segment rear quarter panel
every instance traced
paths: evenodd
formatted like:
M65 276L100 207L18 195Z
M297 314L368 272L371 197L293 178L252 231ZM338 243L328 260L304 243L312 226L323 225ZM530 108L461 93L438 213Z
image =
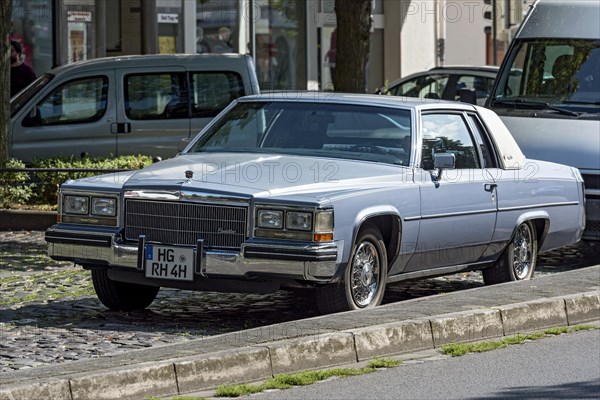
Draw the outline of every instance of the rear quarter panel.
M527 159L522 169L510 170L500 170L502 176L496 177L497 186L498 218L493 240L497 250L502 248L507 244L516 228L520 223L526 220L538 220L547 222L545 238L542 234L543 230L538 233L538 240L543 240L539 248L540 252L575 243L580 239L583 229L583 201L581 187L581 183L577 180L571 167L543 161Z

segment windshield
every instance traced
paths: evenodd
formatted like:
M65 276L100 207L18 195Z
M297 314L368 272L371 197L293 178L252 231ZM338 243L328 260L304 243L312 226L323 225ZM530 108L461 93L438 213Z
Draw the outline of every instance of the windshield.
M237 152L270 153L365 160L400 165L408 165L411 145L411 122L410 111L380 107L302 102L240 102L222 117L195 143L189 152Z
M10 99L10 112L11 118L28 102L30 98L36 94L54 78L54 75L48 73L39 77L26 88L20 92Z
M600 41L596 40L570 39L538 39L517 42L507 61L510 66L510 70L505 69L499 80L497 91L491 105L496 106L506 106L510 100L538 101L587 113L600 113ZM526 106L526 102L513 102L513 107ZM506 102L495 102L494 100L501 100Z

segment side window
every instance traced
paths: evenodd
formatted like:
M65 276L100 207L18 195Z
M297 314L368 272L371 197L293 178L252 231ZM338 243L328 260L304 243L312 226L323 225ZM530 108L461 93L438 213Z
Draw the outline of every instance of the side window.
M401 96L424 98L442 99L441 98L448 81L448 75L428 75L426 76L422 76L409 81L397 86L391 90L392 95Z
M483 168L497 168L497 164L493 149L488 137L481 122L477 116L473 114L468 114L468 118L472 125L475 139L475 141L478 145L481 151L483 163Z
M433 169L433 155L439 153L451 153L455 154L456 160L456 169L467 168L481 168L480 164L477 149L470 134L466 122L461 114L440 114L426 114L422 116L422 138L423 142L422 161L422 168L427 169Z
M492 88L495 79L485 77L468 75L464 75L459 77L456 84L456 91L454 94L454 100L460 100L460 93L461 89L474 89L476 93L476 97L478 100L478 104L483 104L488 96Z
M238 74L231 72L195 72L191 74L191 91L193 100L192 109L192 117L213 117L226 107L229 103L237 98L245 95L242 78Z
M185 77L184 73L160 73L156 74L134 74L125 76L125 112L128 118L135 120L166 119L188 118L189 113L188 108L189 101L186 90Z
M35 116L26 118L23 122L23 126L32 126L66 124L93 122L99 120L104 114L107 108L108 86L108 78L103 76L92 77L70 81L61 85L54 90L39 103L38 103L34 112Z

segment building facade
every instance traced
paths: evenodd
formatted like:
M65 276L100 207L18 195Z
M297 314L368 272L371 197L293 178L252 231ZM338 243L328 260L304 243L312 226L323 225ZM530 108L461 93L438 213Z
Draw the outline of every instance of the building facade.
M26 62L40 75L54 66L92 58L133 54L219 52L249 53L254 58L260 85L263 90L293 89L326 90L333 88L332 71L335 66L335 25L334 0L13 0L12 39L22 42ZM467 8L482 1L451 2L444 0L373 0L373 17L367 91L371 92L387 81L446 62L448 50L468 49L464 64L483 64L485 59L485 33L478 27L479 36L463 37L464 29L473 27L474 23L466 17ZM462 9L460 18L456 17L456 3Z

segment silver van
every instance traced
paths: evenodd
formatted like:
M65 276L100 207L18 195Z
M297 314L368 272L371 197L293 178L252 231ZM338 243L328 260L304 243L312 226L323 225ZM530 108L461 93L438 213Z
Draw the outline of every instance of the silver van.
M27 88L11 99L11 157L27 162L57 156L70 156L111 157L142 154L156 157L167 158L175 155L181 139L192 137L233 100L244 95L257 94L259 90L252 59L248 55L232 54L172 54L168 55L144 55L102 58L73 63L55 68L39 78Z
M600 240L600 0L572 0L566 1L538 0L532 6L513 40L503 61L493 89L485 105L500 116L528 158L540 159L571 165L580 169L585 183L587 205L586 209L587 217L584 238ZM530 167L531 178L535 178L535 165ZM548 204L552 204L552 195L548 192Z

